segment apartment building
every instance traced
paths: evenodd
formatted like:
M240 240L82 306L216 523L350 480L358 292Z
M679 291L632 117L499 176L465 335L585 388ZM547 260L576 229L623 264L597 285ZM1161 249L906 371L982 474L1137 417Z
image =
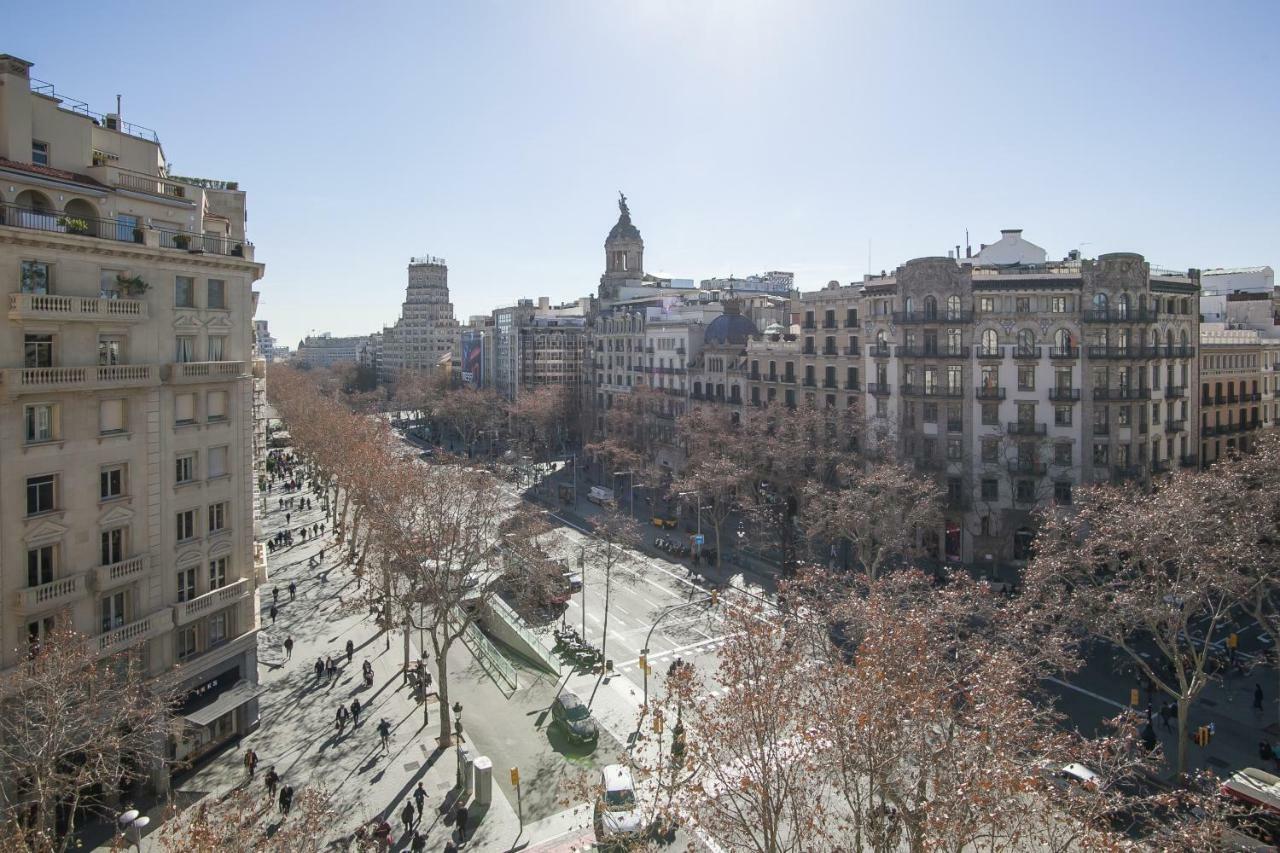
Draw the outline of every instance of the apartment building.
M447 262L442 258L432 256L412 257L407 269L408 283L400 317L394 325L383 329L383 349L379 369L379 381L390 385L403 370L437 370L442 356L453 352L459 329L449 297Z
M276 340L269 330L268 320L254 319L254 338L257 351L269 364L276 359Z
M179 724L166 747L169 759L191 759L256 726L258 584L266 577L265 551L255 549L253 535L253 285L264 273L245 234L246 194L231 182L170 176L158 135L115 114L99 114L30 75L31 62L0 54L0 284L9 291L8 316L0 346L0 668L13 669L63 618L84 635L93 654L137 654L147 672L180 691Z
M1256 329L1232 328L1222 323L1205 323L1200 329L1200 461L1205 467L1228 453L1248 450L1261 430L1275 427L1278 415L1276 366L1280 361L1280 337L1265 337Z
M341 363L358 364L361 358L361 353L369 341L368 336L335 337L328 332L309 336L300 341L293 359L296 364L310 367L327 368Z

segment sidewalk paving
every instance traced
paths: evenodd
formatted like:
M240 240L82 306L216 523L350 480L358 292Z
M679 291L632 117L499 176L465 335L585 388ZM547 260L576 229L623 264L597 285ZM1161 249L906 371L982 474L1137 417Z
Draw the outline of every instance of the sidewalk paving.
M344 819L333 827L332 837L317 840L316 849L338 842L375 817L385 818L392 827L397 849L406 849L412 835L406 835L399 814L420 780L427 791L427 814L418 826L426 826L427 850L440 850L449 839L460 842L450 812L457 767L456 749L436 746L441 706L430 705L430 725L422 725L422 707L402 684L403 638L396 632L388 644L358 600L355 580L346 567L336 565L339 551L330 532L302 543L295 534L299 527L325 521L318 498L308 492L285 494L277 489L266 493L268 511L263 519L263 536L268 539L285 526L285 513L290 512L295 544L269 554L269 579L260 591L263 628L259 639L260 727L174 783L179 801L193 803L206 796L221 797L246 784L242 755L252 747L259 755L258 775L251 783L266 795L263 775L274 765L284 784L292 784L300 794L309 785L324 785ZM520 818L498 782L508 769L495 755L492 802L482 815L475 805L469 806L471 830L463 849L507 850L520 833ZM474 716L498 691L460 642L451 653L451 698L462 701ZM568 809L525 828L523 840L562 837L583 828L582 812ZM354 696L364 705L359 725L337 732L334 719L339 704L349 705ZM332 683L314 676L315 659L329 656L338 661L338 673ZM277 509L280 497L313 497L317 509L306 511ZM376 729L379 718L386 718L393 726L389 752L383 753ZM360 667L367 658L375 672L373 688L365 688ZM323 567L309 570L307 563L322 547L327 550ZM279 588L278 617L273 625L269 616L273 587ZM349 638L356 647L351 663L346 661L345 644ZM292 655L287 657L282 644L289 635L295 640ZM297 582L297 600L289 601L288 582ZM158 850L160 846L143 839L142 850Z

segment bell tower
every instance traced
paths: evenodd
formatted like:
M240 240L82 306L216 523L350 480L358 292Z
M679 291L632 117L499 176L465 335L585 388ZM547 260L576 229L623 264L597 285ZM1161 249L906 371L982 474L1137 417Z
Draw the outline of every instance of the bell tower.
M606 254L606 269L601 278L600 295L602 299L616 299L619 286L627 282L638 282L644 278L643 263L644 245L640 233L632 222L625 195L619 192L618 204L620 213L618 220L609 233L604 245Z

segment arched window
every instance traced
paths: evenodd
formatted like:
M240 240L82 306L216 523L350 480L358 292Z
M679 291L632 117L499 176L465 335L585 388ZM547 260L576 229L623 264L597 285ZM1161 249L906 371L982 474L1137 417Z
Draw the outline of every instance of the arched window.
M914 309L914 299L910 296L906 296L903 301L904 311L908 315L912 313Z
M1017 347L1019 354L1028 354L1032 352L1035 346L1035 340L1034 333L1028 329L1021 329L1017 335Z
M1127 319L1129 314L1129 298L1127 294L1123 293L1117 297L1115 309L1115 317L1122 319Z
M947 300L947 319L952 320L956 320L960 319L961 303L959 295L950 295Z
M1169 353L1172 354L1175 342L1175 338L1173 329L1167 330L1165 342L1166 342Z
M1116 337L1116 343L1119 350L1124 351L1128 349L1130 342L1130 333L1128 329L1118 329Z
M876 332L875 344L877 349L883 349L887 344L886 336L884 331L881 330Z
M947 330L947 346L949 354L958 354L961 346L961 329L953 328Z
M1073 344L1071 335L1068 330L1060 328L1055 332L1054 339L1054 345L1060 352L1064 354L1072 348Z
M924 315L926 319L936 319L937 313L937 302L935 297L931 295L925 297L923 305L924 309Z
M1093 308L1096 313L1105 314L1108 308L1108 299L1106 294L1102 292L1097 292L1093 298Z
M1184 351L1185 356L1189 343L1188 332L1184 329L1180 331L1180 344Z
M998 333L993 329L987 329L982 333L981 344L982 354L990 356L995 355L998 351Z

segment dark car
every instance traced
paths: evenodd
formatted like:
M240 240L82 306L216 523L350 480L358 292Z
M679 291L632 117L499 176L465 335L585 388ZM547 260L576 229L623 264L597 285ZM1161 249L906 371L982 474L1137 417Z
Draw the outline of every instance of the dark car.
M558 724L570 742L583 744L596 742L598 738L598 729L596 723L592 720L589 709L575 693L567 689L561 691L552 706L553 723Z

